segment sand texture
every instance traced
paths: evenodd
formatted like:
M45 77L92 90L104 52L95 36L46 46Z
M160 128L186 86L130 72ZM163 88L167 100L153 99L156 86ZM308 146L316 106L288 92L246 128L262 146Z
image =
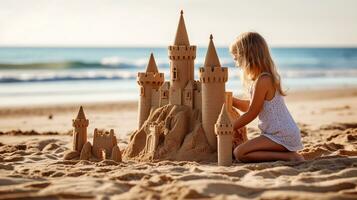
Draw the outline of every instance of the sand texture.
M129 143L123 154L124 159L129 160L147 161L158 160L205 161L216 161L217 154L210 147L203 130L201 122L199 120L199 115L198 111L192 111L188 106L166 105L154 111L147 121L146 120L142 127L131 135ZM147 129L147 124L151 125L148 131Z
M298 121L305 147L301 152L307 160L303 162L272 162L245 164L235 162L231 167L221 167L211 162L177 161L167 161L141 162L134 160L119 162L108 160L97 162L73 160L63 160L64 153L72 148L72 137L68 134L71 129L71 120L77 113L79 107L41 108L9 108L0 110L0 199L124 199L269 199L273 200L300 199L357 199L357 89L348 89L344 90L318 91L295 93L287 97L288 106L294 118ZM137 120L135 107L128 103L122 105L85 105L86 115L90 120L90 131L96 127L102 129L114 128L118 138L118 145L122 150L129 145L130 130L135 130ZM255 122L248 126L248 138L257 137L259 133ZM92 140L93 134L89 132L89 140Z

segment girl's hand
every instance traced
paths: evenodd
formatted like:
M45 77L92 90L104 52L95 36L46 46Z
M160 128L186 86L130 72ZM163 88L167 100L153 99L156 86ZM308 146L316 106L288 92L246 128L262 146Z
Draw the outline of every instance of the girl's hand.
M243 112L246 112L248 110L250 102L249 100L245 100L234 97L232 98L233 102L232 101L233 107L234 107L238 109Z
M242 138L243 140L242 135L246 133L246 131L245 127L242 127L242 128L235 130L234 130L233 134L233 138Z
M246 141L247 141L246 128L244 127L239 129L238 129L233 132L233 146L234 148L238 146Z

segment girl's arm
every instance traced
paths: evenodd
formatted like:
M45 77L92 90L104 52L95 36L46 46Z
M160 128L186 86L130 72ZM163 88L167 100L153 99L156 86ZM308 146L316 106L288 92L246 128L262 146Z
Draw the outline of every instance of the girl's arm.
M249 107L250 101L251 100L244 100L233 97L233 107L237 108L238 109L243 112L247 112Z
M260 77L255 86L255 87L252 100L247 112L242 115L241 116L241 117L236 120L234 124L234 130L240 129L242 127L246 125L255 119L261 110L262 109L266 94L268 90L271 85L271 81L270 77L266 76L261 76L263 77Z

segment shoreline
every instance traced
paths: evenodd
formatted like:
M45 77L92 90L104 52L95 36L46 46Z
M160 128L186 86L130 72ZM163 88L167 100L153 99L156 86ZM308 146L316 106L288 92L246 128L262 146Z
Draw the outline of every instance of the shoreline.
M72 105L87 104L95 104L99 105L106 104L112 104L137 101L138 97L139 89L135 80L102 80L100 81L75 81L53 82L43 83L39 82L35 83L25 83L12 85L2 84L0 82L0 109L11 108L15 109L22 107L56 107L54 106L68 107ZM283 82L283 89L290 93L305 91L314 91L350 89L357 88L357 78L340 78L326 77L321 79L310 78L304 79L295 78L289 79L285 79ZM239 79L233 79L228 82L226 86L226 91L231 91L236 95L240 95L244 94L244 90ZM238 73L237 71L232 74Z
M6 117L14 115L41 115L55 113L62 113L76 111L81 105L85 107L86 110L101 111L113 111L113 109L117 111L136 111L138 105L138 101L109 101L107 102L75 103L54 104L39 106L41 105L17 106L11 106L7 107L3 106L0 106L0 117ZM357 86L352 88L352 87L330 88L322 88L300 89L288 90L285 98L287 103L305 101L325 100L345 98L352 97L357 97Z

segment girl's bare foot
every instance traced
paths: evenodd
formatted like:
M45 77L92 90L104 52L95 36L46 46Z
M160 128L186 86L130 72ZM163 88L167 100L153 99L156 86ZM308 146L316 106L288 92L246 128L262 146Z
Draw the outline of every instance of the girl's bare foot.
M304 157L301 155L295 152L294 152L291 157L290 160L291 161L305 161Z

